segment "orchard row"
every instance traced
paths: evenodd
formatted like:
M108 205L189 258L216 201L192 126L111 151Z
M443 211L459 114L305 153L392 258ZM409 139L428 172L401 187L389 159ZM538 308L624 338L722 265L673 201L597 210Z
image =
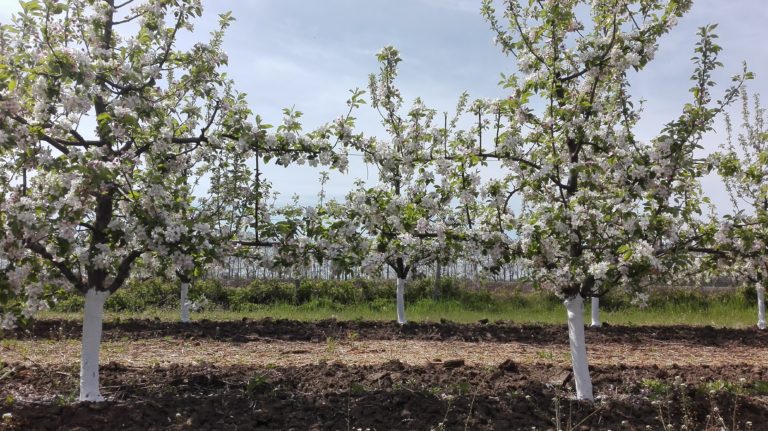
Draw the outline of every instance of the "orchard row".
M225 13L208 41L180 51L175 44L180 31L193 31L193 21L203 13L200 0L128 2L30 0L0 32L0 255L6 269L0 291L0 317L5 328L45 307L47 286L63 286L86 295L80 399L99 400L98 359L103 303L141 265L181 280L182 319L188 319L186 293L191 282L209 265L232 256L249 259L265 268L298 273L316 262L329 262L338 273L360 268L376 275L386 266L396 273L397 320L406 323L403 294L409 273L420 266L472 260L491 273L512 262L524 267L535 284L563 296L567 310L578 398L593 399L583 336L583 297L597 298L611 288L642 292L643 286L683 277L725 275L756 285L761 299L768 279L768 183L768 139L759 102L752 108L744 85L753 75L744 68L725 89L714 84L712 75L720 66L714 26L701 27L693 53L690 99L650 142L639 141L635 131L642 112L629 95L629 72L642 70L653 59L659 40L692 5L686 0L505 2L498 12L491 0L482 1L482 12L503 52L516 57L518 73L503 78L508 99L473 101L464 93L451 115L403 99L396 83L400 55L393 46L378 52L379 71L370 77L367 91L353 90L343 115L314 131L303 131L298 111L286 110L281 124L273 128L252 112L237 85L222 71L228 60L222 49L223 34L234 18ZM350 154L362 154L365 163L377 167L377 185L359 181L342 200L321 199L313 206L273 204L275 186L262 177L262 163L273 162L293 170L307 164L345 172ZM734 202L731 215L718 219L701 190L701 178L713 170L721 175ZM701 140L719 117L726 118L728 136L717 153L700 158ZM355 127L355 112L361 109L376 109L388 136L369 137ZM743 124L735 130L724 111L743 101ZM203 193L194 193L204 180L211 183ZM588 18L576 12L580 7L590 10ZM760 301L760 326L765 324Z

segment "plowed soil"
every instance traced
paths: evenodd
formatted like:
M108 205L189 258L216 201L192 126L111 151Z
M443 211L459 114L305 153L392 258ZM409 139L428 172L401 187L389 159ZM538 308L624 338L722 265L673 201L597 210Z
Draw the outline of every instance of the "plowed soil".
M104 340L117 339L141 339L167 337L182 339L200 338L239 342L272 340L322 342L329 337L340 339L352 334L361 339L378 340L420 340L486 342L518 342L533 344L567 343L566 325L516 325L504 321L490 322L485 321L475 324L461 324L449 322L433 323L409 323L401 326L395 322L367 321L341 321L333 319L310 322L275 319L231 321L215 321L203 320L188 324L155 320L128 319L104 324ZM642 344L660 341L690 343L703 346L725 346L733 344L768 347L768 331L760 331L753 328L736 329L707 326L605 326L598 329L587 328L587 343L601 343L605 342ZM15 338L57 339L80 338L81 327L79 322L68 320L44 320L36 322L31 328L11 334Z
M768 337L763 331L722 329L707 327L606 327L586 331L596 403L574 401L566 326L518 326L502 322L462 325L449 323L396 325L388 322L344 322L332 320L312 323L273 320L179 324L134 320L105 324L101 374L102 392L109 401L102 403L77 403L80 325L71 322L41 321L28 331L12 334L0 343L0 415L0 430L94 430L115 429L148 430L524 430L643 430L768 429Z

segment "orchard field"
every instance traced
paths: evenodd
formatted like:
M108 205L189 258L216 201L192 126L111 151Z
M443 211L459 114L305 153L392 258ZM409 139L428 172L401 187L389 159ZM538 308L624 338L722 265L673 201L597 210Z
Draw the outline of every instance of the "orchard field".
M628 297L604 297L604 325L585 332L596 403L575 400L566 327L562 323L562 307L556 297L534 292L516 292L511 286L495 293L461 290L445 280L439 301L418 282L407 299L414 321L401 325L388 319L395 307L372 299L354 301L355 291L331 297L319 282L297 305L292 283L260 282L230 290L205 287L208 297L217 298L188 323L178 323L177 303L163 309L155 303L174 286L136 285L108 303L101 350L101 385L107 403L77 403L79 338L81 333L77 301L61 303L26 329L5 334L2 344L2 412L11 414L2 429L377 429L640 429L759 429L768 419L768 333L754 327L754 292L728 290L723 292L677 291L654 295L645 309L633 311ZM383 286L368 291L369 298L390 292ZM224 302L222 291L238 299ZM354 283L340 281L336 284L350 288ZM683 326L679 321L700 322Z
M401 325L388 319L394 306L379 308L373 300L355 305L304 297L305 304L275 302L285 297L279 290L257 282L246 288L262 305L245 303L209 304L210 310L193 314L193 322L178 323L176 308L158 308L145 286L132 286L137 298L119 298L108 304L101 349L102 392L108 403L77 403L80 324L72 304L61 304L58 311L46 313L29 328L6 334L2 342L2 413L12 414L1 429L341 429L481 429L594 429L599 430L760 429L768 418L768 333L753 326L754 299L748 291L661 293L652 296L647 307L625 321L632 307L627 298L604 298L604 326L586 330L595 403L575 400L566 327L560 324L562 309L557 300L538 293L487 294L444 287L442 299L409 298L416 321ZM447 306L460 296L475 306L452 309ZM674 324L682 320L701 322L695 325ZM453 323L484 316L471 323ZM264 317L279 314L293 319ZM320 315L342 317L317 320ZM433 314L420 315L419 307ZM514 321L494 319L505 315Z
M222 5L202 0L23 0L16 5L0 0L0 345L0 430L90 429L498 430L768 430L768 379L765 295L768 279L768 113L759 100L760 72L749 63L725 61L717 23L698 22L683 40L674 28L696 7L692 0L367 0L368 16L336 25L332 20L357 6L333 12L334 2L237 2L214 18L203 9ZM491 97L475 97L453 84L486 80L487 59L461 44L473 39L479 19L506 60ZM271 88L287 81L292 87L321 89L322 101L302 99L315 113L306 114ZM412 51L385 44L387 34L411 47L403 27L417 21L423 58L403 61ZM470 2L475 20L452 25L442 40L425 41L449 10L466 18ZM318 64L300 67L288 60L293 53L341 64L344 70L322 78ZM654 60L667 39L675 40L675 64L667 60L653 73ZM744 0L752 13L737 19L761 27L762 0ZM348 91L336 107L327 96L339 82L368 84ZM437 108L413 91L440 82ZM306 45L344 29L342 47ZM439 61L440 74L414 79L410 72ZM358 54L365 53L375 73L358 76ZM760 70L766 44L749 43ZM291 8L296 19L270 19L282 7ZM289 30L302 13L312 19L295 32ZM663 99L664 110L647 104L646 95ZM429 18L421 19L408 11L420 7ZM274 44L282 53L261 57ZM252 88L255 75L268 82Z

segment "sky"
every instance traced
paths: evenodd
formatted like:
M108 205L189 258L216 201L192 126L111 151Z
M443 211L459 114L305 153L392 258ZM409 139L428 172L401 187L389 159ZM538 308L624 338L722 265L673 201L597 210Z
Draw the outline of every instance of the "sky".
M294 107L304 113L303 125L310 130L345 113L349 88L366 88L368 75L378 70L375 54L385 45L395 45L403 57L398 82L407 104L417 95L438 112L453 110L460 94L466 90L474 98L508 96L497 84L501 72L508 74L515 72L515 59L505 56L492 42L493 35L479 12L480 0L203 0L205 15L196 24L195 34L182 34L181 45L206 40L208 32L215 28L218 14L231 10L236 20L227 32L224 48L229 57L228 71L239 90L246 93L253 110L271 124L279 123L283 107ZM680 115L683 104L689 100L691 61L698 26L717 23L724 69L716 76L722 94L731 76L740 71L743 60L757 76L749 85L750 91L768 94L768 0L695 0L693 8L670 33L662 37L656 59L640 73L631 77L633 96L646 100L644 113L636 133L641 139L650 140L668 122ZM270 165L264 173L285 198L298 193L304 202L312 203L319 190L319 170L305 166L285 168ZM333 174L325 189L329 197L342 197L356 178L375 180L374 168L368 169L353 157L347 175ZM383 137L376 113L366 107L358 113L358 130ZM723 213L728 206L723 187L715 176L704 178L704 188ZM20 8L16 0L0 0L0 23ZM725 137L723 132L706 136L705 151L714 150Z

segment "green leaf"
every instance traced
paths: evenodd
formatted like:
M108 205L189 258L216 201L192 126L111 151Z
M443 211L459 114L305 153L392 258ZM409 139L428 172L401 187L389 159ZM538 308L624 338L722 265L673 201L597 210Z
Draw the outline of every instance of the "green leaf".
M67 7L67 5L63 3L54 3L50 9L51 13L55 15L60 14L66 11Z
M42 8L38 0L30 0L28 1L20 1L19 3L23 10L28 13L34 11L39 10Z
M110 121L112 118L110 114L106 112L102 113L97 116L97 122L100 124Z

